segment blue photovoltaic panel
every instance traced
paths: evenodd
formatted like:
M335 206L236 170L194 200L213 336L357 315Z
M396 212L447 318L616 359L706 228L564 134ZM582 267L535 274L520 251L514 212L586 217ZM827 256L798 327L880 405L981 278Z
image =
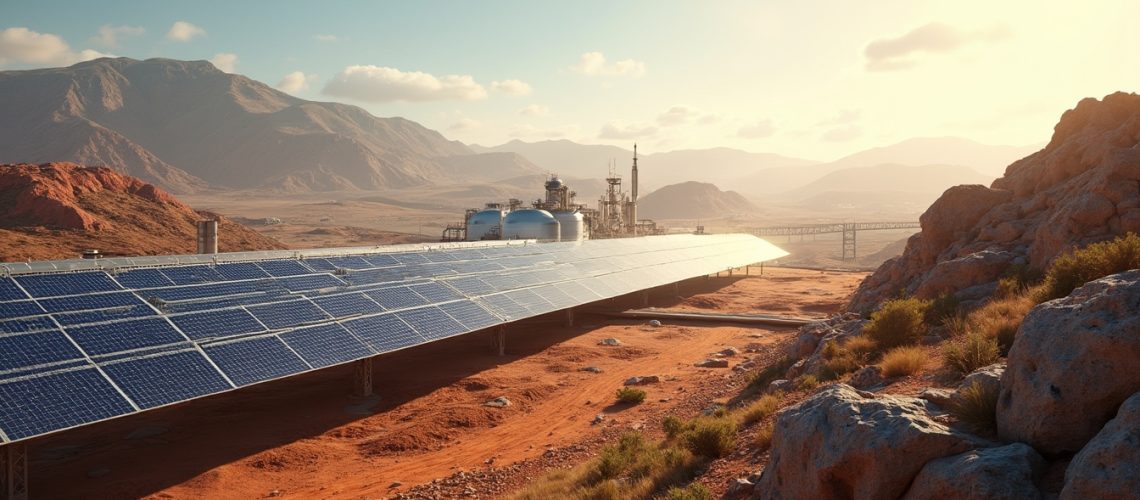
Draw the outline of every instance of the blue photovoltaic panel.
M331 275L327 274L319 274L315 275L298 276L282 278L275 281L290 291L305 291L341 287L346 285L343 282Z
M115 274L115 279L123 286L132 289L150 288L168 286L176 284L157 269L137 269L135 270L123 271Z
M222 281L226 279L210 267L205 265L198 265L194 266L184 266L164 268L160 271L177 285L184 285L208 283Z
M77 311L113 308L129 306L146 306L143 302L131 292L118 292L116 293L104 293L88 295L80 295L38 300L41 306L50 313Z
M440 304L439 308L458 321L469 331L479 330L499 323L502 321L477 304L468 300Z
M449 287L439 282L428 282L415 285L410 285L409 288L416 293L426 299L431 303L436 303L463 298L463 296Z
M426 258L422 254L416 253L399 253L391 255L398 261L403 264L422 264L428 262Z
M342 326L336 323L297 329L280 334L280 338L315 369L364 358L375 352ZM419 342L424 341L416 335Z
M351 293L334 295L313 297L311 299L316 305L335 318L342 318L355 315L377 313L383 311L382 307L362 293Z
M266 291L267 285L254 281L241 281L211 284L184 286L151 289L137 292L145 299L156 298L166 301L173 301L192 300L255 293L262 293Z
M218 264L214 269L218 274L228 280L238 280L259 279L268 278L270 275L254 263L231 263L227 264Z
M378 255L365 256L364 259L368 261L374 267L391 267L400 265L401 263L389 254L376 254Z
M306 266L317 272L335 271L338 267L325 259L315 258L303 259L305 267Z
M352 285L366 285L402 281L406 274L402 268L380 268L360 271L353 271L344 276L344 279Z
M447 280L447 283L463 294L470 297L488 294L498 291L494 286L478 277L471 276L467 277L456 278Z
M205 299L164 304L163 312L171 314L219 309L225 309L248 305L281 301L292 297L286 294L278 293L256 293L221 299Z
M223 337L264 331L265 329L250 313L241 309L227 309L171 316L169 317L181 331L194 340L213 337Z
M39 316L37 317L23 318L4 321L0 321L0 333L17 333L57 329L56 323L46 316Z
M508 291L506 295L519 304L524 307L533 315L544 314L555 310L553 305L548 301L530 289Z
M374 267L373 265L364 259L358 256L350 256L346 257L335 257L324 259L337 268L355 270L368 269Z
M399 309L418 306L427 304L429 302L421 296L413 292L406 286L395 287L378 289L365 292L365 294L387 309Z
M530 312L526 307L519 304L505 294L496 294L494 295L484 296L477 299L505 320L510 321L521 319L530 316Z
M21 275L15 278L24 289L34 297L50 297L118 290L122 289L108 275L100 271L88 272L54 274Z
M23 293L12 279L4 277L0 277L0 301L8 301L28 298L26 294Z
M196 350L188 350L174 353L138 359L102 364L102 368L113 381L141 408L151 408L223 391L231 388L219 372Z
M246 309L270 329L279 329L304 325L329 319L329 316L322 311L315 305L307 300L302 299L293 301L247 307Z
M292 260L277 260L275 261L267 261L257 262L257 265L272 276L277 277L291 276L311 274L313 271L298 261Z
M572 307L580 303L561 289L561 284L557 285L549 285L532 289L537 294L552 304L556 310Z
M156 315L155 311L151 307L144 305L138 305L136 306L125 306L116 308L91 311L84 311L68 313L57 313L54 316L59 323L64 326L94 323Z
M27 299L22 301L0 302L0 320L28 316L43 314L45 312L33 301Z
M393 314L385 314L350 320L343 323L346 328L362 340L378 353L383 353L423 343L427 340L405 322Z
M11 440L26 438L130 413L133 409L130 405L98 371L92 368L67 371L25 379L0 382L0 427Z
M266 336L227 343L204 346L203 349L209 358L239 387L308 370L309 366L294 353L279 339L273 336Z
M0 336L0 372L39 365L83 358L83 354L59 331L44 331L35 333L11 336Z
M145 318L143 319L66 328L67 333L84 351L93 356L184 342L186 338L173 329L165 318Z
M416 329L422 336L430 341L448 337L467 332L467 328L453 319L438 307L431 306L422 308L402 311L396 315Z
M572 281L569 281L558 284L561 290L572 298L576 304L586 304L603 298L585 286L578 282Z

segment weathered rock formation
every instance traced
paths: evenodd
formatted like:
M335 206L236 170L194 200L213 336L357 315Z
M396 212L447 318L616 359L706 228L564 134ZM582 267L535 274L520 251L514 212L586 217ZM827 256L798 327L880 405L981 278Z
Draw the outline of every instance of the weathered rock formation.
M0 166L0 228L0 261L76 258L83 249L93 248L109 255L138 255L192 253L196 250L196 221L206 218L219 219L219 250L227 251L281 249L283 244L215 214L196 211L155 186L104 167L85 167L70 163L48 163L40 165L21 164Z
M909 500L939 499L944 500L1002 500L1030 500L1043 497L1035 485L1046 464L1044 459L1031 447L1021 443L1014 443L1006 446L969 451L961 454L933 460L927 463L915 478L911 487L903 498Z
M1072 460L1065 474L1065 484L1061 494L1061 500L1083 500L1093 498L1130 498L1140 492L1140 392L1127 399L1116 415Z
M824 389L806 401L782 411L777 418L770 460L754 490L753 498L775 499L786 498L840 499L845 498L896 498L903 494L925 463L933 459L958 454L977 447L980 441L945 426L930 418L925 401L916 398L871 395L840 383Z
M995 180L989 188L978 185L957 186L946 191L920 218L922 231L911 238L903 255L884 264L860 286L848 308L852 311L867 311L902 290L921 298L931 298L943 293L954 293L966 300L982 299L1012 264L1022 264L1041 269L1063 251L1128 232L1140 232L1140 94L1114 93L1101 100L1085 99L1062 116L1049 143L1044 149L1008 166L1004 177Z
M1026 442L1045 454L1073 453L1079 451L1115 414L1123 401L1140 390L1140 318L1140 270L1134 270L1093 281L1079 288L1067 297L1039 305L1026 316L1010 351L1007 368L1001 380L1002 389L997 408L998 433L1002 439Z

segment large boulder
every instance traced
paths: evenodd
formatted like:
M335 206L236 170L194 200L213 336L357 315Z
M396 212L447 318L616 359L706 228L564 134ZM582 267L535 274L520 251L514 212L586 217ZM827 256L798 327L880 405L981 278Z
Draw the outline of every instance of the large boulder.
M1083 500L1093 498L1129 498L1140 494L1140 392L1126 400L1115 417L1074 457L1065 473L1065 484L1061 494L1061 500Z
M974 450L957 455L936 459L926 463L903 498L907 500L937 499L944 500L979 500L990 499L1029 500L1043 497L1034 484L1046 465L1045 460L1031 447L1022 443L1014 443L1006 446Z
M1067 297L1039 305L1026 316L1011 348L1001 383L1002 388L997 407L997 428L999 437L1005 440L1026 442L1045 454L1076 453L1112 418L1123 401L1140 389L1140 286L1140 270L1134 270L1093 281L1079 288Z
M962 453L979 445L975 438L944 426L932 419L923 400L909 397L881 396L858 391L848 385L836 384L825 388L809 399L781 412L777 418L771 449L771 459L754 489L753 498L775 499L896 498L903 494L924 464L933 459Z

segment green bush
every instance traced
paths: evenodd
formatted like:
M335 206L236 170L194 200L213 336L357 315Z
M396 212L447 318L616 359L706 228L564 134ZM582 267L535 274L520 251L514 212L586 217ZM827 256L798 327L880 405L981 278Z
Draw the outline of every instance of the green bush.
M682 420L675 416L670 415L665 417L662 421L662 426L663 430L670 439L674 438L681 433L684 428L684 424Z
M1132 232L1113 240L1090 245L1084 248L1061 255L1055 259L1046 272L1043 285L1034 296L1038 303L1067 296L1074 290L1088 282L1110 275L1133 269L1140 268L1140 237Z
M949 409L951 414L975 432L983 435L993 434L996 429L996 409L999 392L991 385L983 385L976 382L959 393L960 399Z
M684 434L685 445L694 454L710 458L718 458L728 454L734 449L737 426L735 421L729 418L707 417L698 417L691 421Z
M624 387L617 390L617 400L622 403L633 404L638 404L644 401L646 397L646 391L629 387Z
M999 360L999 347L997 339L988 336L979 332L971 332L964 337L947 342L943 350L944 366L964 375L968 374L979 368L992 364Z
M711 500L713 496L710 490L700 483L691 483L684 488L676 487L672 487L666 492L665 499L668 500Z
M598 477L605 479L610 479L618 477L627 470L646 449L647 444L642 434L635 432L629 432L622 435L617 444L604 447L600 455L596 470Z
M826 380L835 380L847 373L853 372L861 367L861 362L857 355L845 346L841 347L834 341L829 341L824 347L821 353L823 360L822 365L819 371L819 378Z
M880 349L887 350L891 348L903 345L910 345L918 343L926 331L924 323L925 313L930 303L913 298L889 300L883 303L881 308L873 314L872 318L864 328L863 333L876 343Z
M960 302L958 298L952 294L947 293L943 293L929 303L924 313L924 321L927 325L934 326L943 326L949 319L959 317L959 310Z

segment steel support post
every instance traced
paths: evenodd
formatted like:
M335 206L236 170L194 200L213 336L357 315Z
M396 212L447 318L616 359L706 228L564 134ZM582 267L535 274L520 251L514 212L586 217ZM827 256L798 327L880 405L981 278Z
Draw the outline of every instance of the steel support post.
M0 500L29 500L28 483L28 457L26 443L14 443L0 447Z
M567 314L567 326L569 327L573 327L574 325L574 309L571 307L566 310Z
M494 337L494 342L495 350L498 356L505 356L506 334L506 326L501 326L495 330Z
M362 397L372 396L373 392L372 373L372 358L365 358L354 363L354 370L353 391L354 395Z

